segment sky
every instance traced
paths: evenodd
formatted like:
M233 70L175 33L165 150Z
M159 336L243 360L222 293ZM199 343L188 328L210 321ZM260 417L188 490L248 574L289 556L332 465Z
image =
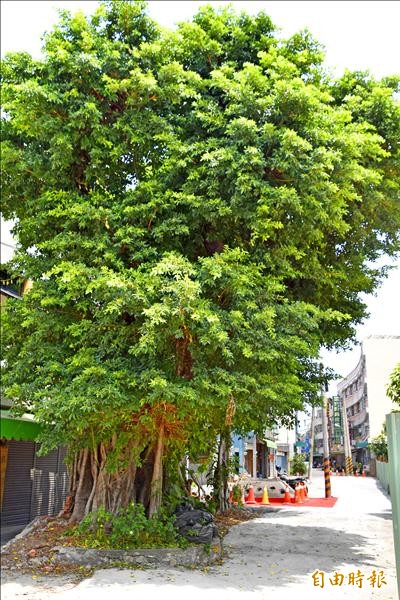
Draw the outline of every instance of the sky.
M284 37L289 36L303 28L307 27L318 41L325 46L327 67L338 76L347 68L351 70L370 70L373 75L379 77L400 72L400 37L399 33L400 13L400 1L342 1L312 0L246 1L224 2L153 0L148 3L150 16L163 26L172 27L178 22L191 18L202 4L217 6L232 4L238 12L244 10L251 14L264 10L281 30ZM44 32L50 30L57 20L57 9L66 8L74 12L81 9L86 15L94 11L99 2L71 0L67 1L1 0L1 53L25 50L35 57L40 58L41 37ZM364 296L371 317L356 329L358 341L369 335L400 335L400 312L398 308L400 296L400 260L390 263L396 267L374 296ZM356 346L350 351L343 351L339 353L323 352L322 359L325 365L331 367L344 377L355 367L360 356L360 347ZM6 260L12 249L4 244L14 244L8 230L10 225L2 223L2 261ZM330 386L330 393L335 393L336 383Z

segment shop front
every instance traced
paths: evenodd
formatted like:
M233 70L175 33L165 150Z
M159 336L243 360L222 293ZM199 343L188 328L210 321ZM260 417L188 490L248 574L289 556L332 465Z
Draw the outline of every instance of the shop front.
M40 445L36 441L40 428L31 415L16 418L7 411L1 410L1 425L0 454L1 458L0 491L1 515L2 530L6 528L21 529L33 519L38 516L44 515L55 516L61 509L68 491L68 479L66 466L64 462L65 448L60 447L45 455L39 456Z

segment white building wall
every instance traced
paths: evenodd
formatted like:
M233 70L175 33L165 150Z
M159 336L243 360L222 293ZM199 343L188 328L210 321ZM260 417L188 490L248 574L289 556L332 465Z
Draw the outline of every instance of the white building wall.
M289 429L285 427L281 427L278 429L277 436L277 440L276 438L277 443L290 444L294 444L296 440L296 436L295 429Z
M296 439L296 432L294 428L289 428L282 426L276 432L276 441L277 445L276 462L277 466L278 466L289 472L290 468L290 464L294 453L294 446Z
M396 366L400 361L400 336L369 336L363 342L363 352L365 356L365 363L368 403L368 407L370 431L369 434L370 439L376 437L381 431L387 414L393 410L399 408L398 404L393 403L387 395L386 390L390 380L390 376Z
M363 340L360 359L355 368L338 385L338 394L345 403L350 427L356 440L365 439L371 440L381 432L387 414L393 410L398 409L398 405L392 402L386 394L386 390L390 380L390 376L396 366L400 361L400 336L368 336ZM363 428L368 427L368 432L361 437L357 433L357 428L360 424Z

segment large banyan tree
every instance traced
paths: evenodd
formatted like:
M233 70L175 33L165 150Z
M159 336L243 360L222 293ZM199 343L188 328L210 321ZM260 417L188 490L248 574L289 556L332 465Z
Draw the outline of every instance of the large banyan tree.
M114 513L131 500L143 503L151 516L157 511L166 495L177 489L184 457L213 452L219 439L217 474L222 482L232 429L244 433L290 417L318 387L317 357L320 348L344 345L366 313L360 294L373 291L385 272L373 264L382 255L394 255L399 248L399 109L393 97L399 82L394 77L377 81L367 73L347 73L337 81L324 72L322 48L306 31L281 40L267 14L253 16L203 6L191 22L182 23L173 31L161 29L147 15L143 2L106 2L90 17L61 13L58 25L44 37L43 58L34 61L27 53L8 54L3 61L3 216L15 219L14 233L19 245L12 267L35 283L21 302L9 303L3 322L3 384L17 411L34 413L43 427L42 442L44 450L66 443L70 453L72 518L77 519L101 506Z

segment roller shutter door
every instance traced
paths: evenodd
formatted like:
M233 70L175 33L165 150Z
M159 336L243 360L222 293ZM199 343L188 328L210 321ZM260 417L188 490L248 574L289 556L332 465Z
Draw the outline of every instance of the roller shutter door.
M64 461L66 456L67 450L65 446L58 449L58 460L57 483L57 491L55 507L56 511L55 514L59 513L64 506L65 500L69 492L69 478L67 468Z
M34 466L32 471L33 479L32 499L31 508L31 520L38 516L46 515L55 516L62 509L68 488L68 484L66 468L63 460L65 456L65 448L58 448L43 456L35 455Z
M30 520L30 512L32 492L32 486L31 471L34 463L35 443L27 441L18 441L10 440L7 442L8 450L8 456L3 498L1 521L3 526L8 525L18 525L25 526Z

